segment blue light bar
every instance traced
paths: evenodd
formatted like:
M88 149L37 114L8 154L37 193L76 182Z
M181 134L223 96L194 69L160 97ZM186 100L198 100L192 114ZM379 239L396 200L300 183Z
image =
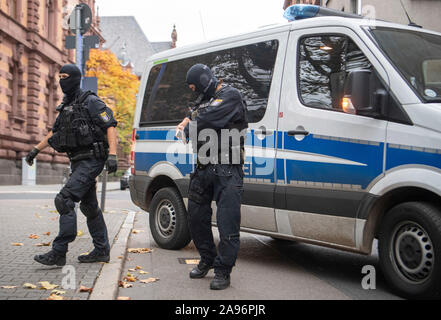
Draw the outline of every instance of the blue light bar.
M293 21L310 18L322 16L336 16L350 18L357 18L359 19L364 17L354 14L343 12L336 10L326 8L315 5L297 4L298 5L293 5L287 8L284 13L284 17L289 21Z
M313 5L297 4L299 5L293 5L287 8L284 13L284 18L285 18L289 21L294 21L309 18L315 17L319 12L320 8L319 6Z

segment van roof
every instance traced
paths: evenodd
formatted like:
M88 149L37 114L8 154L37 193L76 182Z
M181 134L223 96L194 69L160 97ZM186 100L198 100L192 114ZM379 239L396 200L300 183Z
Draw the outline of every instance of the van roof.
M369 19L352 18L332 16L324 16L305 19L285 23L266 26L253 31L217 39L209 40L164 51L149 57L148 62L160 61L169 58L171 58L196 51L212 48L218 46L227 44L262 36L269 35L285 31L312 28L331 26L342 26L354 29L361 26L370 26ZM375 20L375 26L387 27L394 28L417 31L426 32L441 36L441 34L430 30L407 26L405 25L378 20Z

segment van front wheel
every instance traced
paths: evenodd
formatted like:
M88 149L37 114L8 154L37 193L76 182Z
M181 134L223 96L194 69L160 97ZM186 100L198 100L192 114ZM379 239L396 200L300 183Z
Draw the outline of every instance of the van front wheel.
M187 214L183 201L178 191L174 188L162 188L154 196L152 200L149 212L149 217L150 229L153 237L157 244L162 248L172 250L178 250L188 245L191 239L188 227Z
M428 203L408 202L396 206L389 211L383 219L379 234L379 250L380 264L386 279L392 287L401 295L408 298L436 298L441 296L441 212L434 206Z

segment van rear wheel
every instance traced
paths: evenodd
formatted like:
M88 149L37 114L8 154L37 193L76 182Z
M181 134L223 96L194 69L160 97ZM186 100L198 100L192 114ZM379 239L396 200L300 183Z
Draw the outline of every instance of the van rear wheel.
M172 250L178 250L187 246L191 239L188 227L186 208L178 191L174 188L162 188L154 196L152 200L149 212L149 220L151 232L156 243L162 248Z
M396 206L389 211L383 219L379 234L379 248L380 264L386 279L394 290L399 294L407 298L428 299L441 297L441 212L430 203L408 202Z

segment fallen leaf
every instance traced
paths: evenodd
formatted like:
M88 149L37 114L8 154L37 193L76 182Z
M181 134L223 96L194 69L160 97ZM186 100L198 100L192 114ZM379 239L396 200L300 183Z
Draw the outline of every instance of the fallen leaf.
M62 296L56 294L52 294L45 300L64 300L66 299Z
M50 219L53 221L57 221L58 219L58 217L55 217Z
M116 258L120 259L123 259L123 256L119 256Z
M150 278L146 279L140 280L141 283L145 283L145 284L159 281L159 278Z
M40 290L52 290L60 286L53 284L49 283L51 282L45 281L41 281L43 282L37 282L41 285Z
M141 230L133 229L132 232L133 234L137 234L142 232L146 232L143 230Z
M135 266L137 267L134 269L139 270L144 269L140 266Z
M125 288L129 288L133 287L133 284L128 283L123 281L119 281L119 287Z
M28 238L33 239L39 239L39 236L35 234L30 234Z
M128 251L130 253L139 253L143 254L146 253L150 253L154 250L147 248L129 248Z
M23 284L23 287L27 289L36 289L37 287L37 286L30 283L27 283Z
M49 243L41 243L35 244L35 246L40 247L47 247L51 245L51 242L47 242Z
M37 213L36 212L35 217L38 217L36 218L41 219L41 215L40 215Z
M131 300L131 298L129 297L125 297L121 296L116 298L118 299L116 300Z
M1 286L0 288L5 289L14 289L18 287L16 286Z
M136 282L137 280L137 278L129 274L127 276L122 279L129 282Z
M63 295L67 292L66 291L56 290L56 289L52 291L51 294L52 295Z
M78 229L77 236L78 237L80 237L84 234L83 231L79 230Z
M51 232L47 232L42 235L49 236L50 236Z
M81 286L80 288L80 292L87 292L92 293L93 289L92 288L88 288L84 286Z
M22 246L25 244L21 243L11 243L12 246Z
M49 211L49 213L58 213L58 211L56 210L53 210Z
M133 269L128 269L128 271L132 272L136 272L136 269L132 268Z
M139 273L142 274L148 274L150 273L142 270L140 270Z

